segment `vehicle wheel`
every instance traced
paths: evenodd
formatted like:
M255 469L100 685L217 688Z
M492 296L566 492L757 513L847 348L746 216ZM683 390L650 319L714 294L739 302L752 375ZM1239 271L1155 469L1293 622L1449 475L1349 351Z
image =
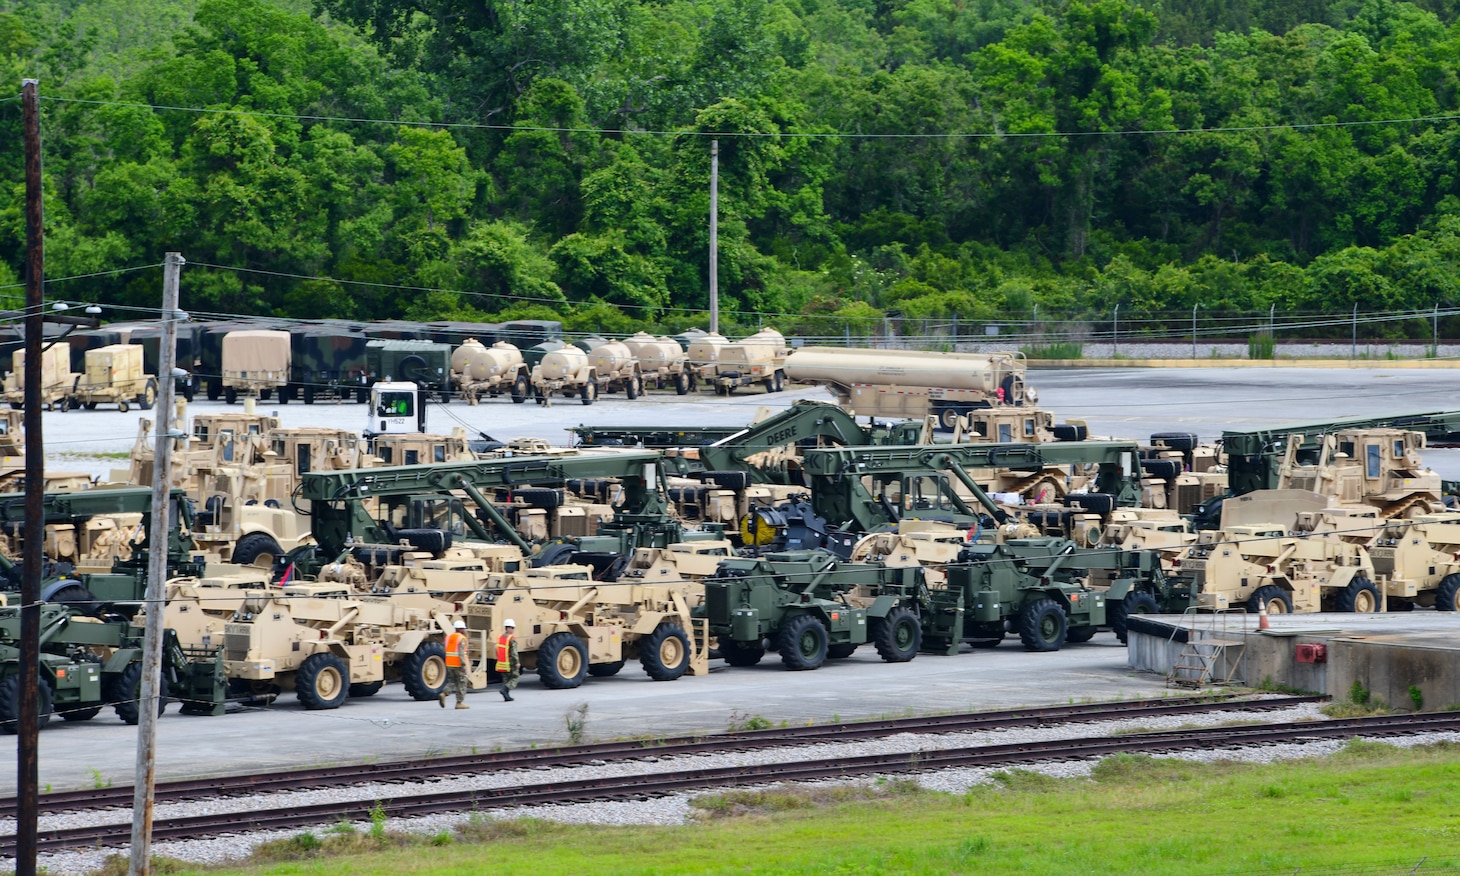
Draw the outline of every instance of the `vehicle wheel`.
M775 392L775 382L773 377L767 377L762 381L762 385L767 394Z
M52 409L61 412L65 412L71 408L69 400L64 398L55 402Z
M369 400L369 395L370 393L368 388L361 387L356 390L355 397L357 404L367 404Z
M1120 601L1107 604L1107 618L1118 640L1123 644L1127 642L1128 632L1128 619L1130 615L1159 613L1159 605L1154 595L1145 591L1131 591Z
M102 705L94 705L96 706L78 707L70 707L56 713L64 720L72 722L78 722L90 720L100 713L103 707Z
M335 709L341 706L348 697L349 678L347 665L337 655L330 653L317 653L305 658L296 672L295 681L297 697L307 710Z
M443 642L429 641L423 643L401 663L402 683L406 691L414 700L423 701L436 699L445 688L448 678L445 660L445 650Z
M1002 632L995 638L986 638L973 639L968 642L971 648L980 649L992 649L998 647L1003 641L1004 635Z
M349 684L348 689L348 694L350 698L364 698L372 696L377 693L384 687L384 680L378 680L371 682L362 682Z
M11 408L15 410L24 410L24 402L20 400L10 401ZM9 732L15 732L13 731L6 731Z
M596 400L598 393L598 388L596 383L592 382L587 382L580 389L580 399L583 405L591 405Z
M119 412L124 413L128 412L129 408L129 403L125 400L119 400L117 403Z
M588 668L588 675L595 677L610 677L617 674L625 665L625 661L620 660L610 663L591 664Z
M316 398L316 389L313 385L307 384L302 389L302 400L305 405L314 405Z
M1347 587L1338 594L1336 602L1338 611L1358 613L1372 613L1379 610L1379 594L1373 582L1364 577L1355 577Z
M815 617L803 614L795 616L782 624L778 638L779 650L783 664L789 669L799 671L816 669L826 660L828 645L828 634L825 626Z
M94 401L88 401L83 405L86 410L95 410L98 403Z
M237 389L233 387L226 387L223 394L225 402L230 405L235 404L238 396Z
M580 639L568 632L558 632L545 639L537 651L537 672L544 686L550 689L571 689L581 685L587 674L588 658L587 649Z
M1067 630L1065 642L1069 643L1082 643L1090 641L1098 630L1094 625L1086 625L1082 626L1072 627Z
M514 381L511 390L511 398L514 404L520 404L525 403L530 396L531 390L529 380L526 374L519 374Z
M1032 651L1057 651L1065 641L1067 630L1067 617L1063 607L1048 597L1032 600L1019 615L1019 630L1021 641L1026 649Z
M774 387L773 391L778 393L784 391L785 385L785 372L777 371L774 376Z
M241 565L253 565L272 569L275 560L284 553L277 541L270 535L260 532L253 532L245 535L236 542L230 562Z
M728 665L738 667L747 667L757 665L763 658L766 650L758 643L744 643L721 637L718 641L720 654Z
M138 725L140 718L140 701L142 666L140 662L133 662L118 674L112 682L109 691L104 691L104 698L112 702L116 713L121 720L130 725ZM167 691L168 685L166 675L161 675L160 679L157 712L159 716L163 713L168 703Z
M208 380L206 386L206 396L209 401L217 401L220 397L222 388L220 384L217 380Z
M646 674L655 681L668 681L680 678L689 668L691 647L688 635L680 625L670 622L663 622L639 644L640 660Z
M181 393L184 399L189 403L193 402L196 392L196 383L194 378L188 376L182 384Z
M1291 598L1282 588L1275 585L1265 585L1254 592L1247 602L1246 607L1249 612L1256 613L1262 611L1262 606L1266 604L1268 614L1290 614L1293 610Z
M682 371L675 376L675 390L678 395L684 395L689 393L693 387L692 378L687 372Z
M844 643L829 645L826 653L829 659L844 659L853 655L859 646L857 644Z
M52 585L61 584L58 588L50 591L43 590L41 595L44 602L64 604L81 613L90 616L99 616L100 608L94 595L78 581L71 579L68 583L56 582Z
M150 410L154 407L158 393L158 387L155 379L149 379L144 386L144 388L138 399L139 408L144 411Z
M956 428L958 418L959 414L956 408L948 407L944 407L939 414L939 422L943 428L950 431Z
M1165 432L1151 434L1151 440L1153 444L1159 443L1170 449L1180 451L1190 451L1195 449L1199 442L1199 438L1195 433L1175 432Z
M262 401L268 401L272 399L273 393L273 388L266 388L261 390L260 389L259 398Z
M1437 590L1435 602L1435 608L1440 611L1460 611L1460 573L1446 575L1442 580Z
M20 677L17 673L0 682L0 734L13 735L18 732L20 699ZM52 711L52 694L50 686L44 677L39 677L37 684L38 697L37 710L37 729L44 728L49 722Z
M642 385L640 376L635 374L626 382L625 391L627 399L632 400L637 399L642 393Z
M530 565L535 568L557 565L567 564L571 557L577 550L576 545L570 544L545 545L538 554L531 559Z
M714 388L715 395L720 396L728 395L728 388L722 385L716 384Z
M289 384L279 388L278 394L280 405L286 405L290 403L294 400L298 388L294 384Z
M874 644L879 655L885 662L907 662L914 659L921 644L922 634L921 625L917 615L904 606L897 606L888 611L887 615L877 623L872 632Z

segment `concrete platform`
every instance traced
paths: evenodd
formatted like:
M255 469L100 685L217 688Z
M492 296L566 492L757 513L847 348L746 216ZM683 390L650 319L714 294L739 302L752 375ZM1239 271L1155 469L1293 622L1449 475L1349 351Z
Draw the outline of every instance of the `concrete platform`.
M1270 629L1258 632L1256 616L1240 614L1132 617L1128 655L1132 669L1168 676L1195 677L1202 663L1215 680L1250 686L1276 685L1327 694L1337 699L1348 699L1356 683L1373 698L1396 710L1437 709L1460 704L1460 614L1424 610L1378 614L1324 613L1268 617Z

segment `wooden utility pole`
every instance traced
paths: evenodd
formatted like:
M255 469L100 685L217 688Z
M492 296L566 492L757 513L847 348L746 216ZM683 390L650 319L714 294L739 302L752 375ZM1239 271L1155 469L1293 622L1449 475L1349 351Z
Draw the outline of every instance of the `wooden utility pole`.
M161 317L162 332L160 340L155 425L155 442L150 529L148 536L148 569L145 595L146 615L139 701L139 718L129 876L147 876L151 871L150 853L154 799L157 707L161 692L161 661L165 589L170 529L170 450L174 439L173 428L177 321L182 317L179 308L179 276L184 260L179 253L169 252L165 255Z
M37 873L39 665L40 588L43 570L44 449L41 419L42 336L44 328L43 293L44 268L42 178L38 80L24 79L22 89L25 188L26 254L25 368L23 378L24 431L26 452L22 573L17 766L16 876L33 876Z
M718 299L718 139L711 142L711 173L709 251L709 289L710 311L710 333L718 333L719 306Z

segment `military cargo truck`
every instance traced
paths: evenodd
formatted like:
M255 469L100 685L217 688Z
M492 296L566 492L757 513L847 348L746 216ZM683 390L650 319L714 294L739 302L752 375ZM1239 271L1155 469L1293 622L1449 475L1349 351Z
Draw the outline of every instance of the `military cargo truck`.
M449 401L452 392L451 371L452 349L450 345L421 340L369 340L366 345L369 379L372 383L383 382L410 382L416 384L423 393L433 394L442 402Z
M231 331L223 336L221 348L221 380L226 403L234 404L240 395L268 399L274 390L286 386L290 380L291 362L291 346L290 333L286 331L244 329Z
M360 395L368 385L369 364L367 354L367 336L361 332L325 327L298 328L291 332L291 364L289 385L280 390L280 401L285 404L299 397L306 404L313 404L317 399L363 400Z

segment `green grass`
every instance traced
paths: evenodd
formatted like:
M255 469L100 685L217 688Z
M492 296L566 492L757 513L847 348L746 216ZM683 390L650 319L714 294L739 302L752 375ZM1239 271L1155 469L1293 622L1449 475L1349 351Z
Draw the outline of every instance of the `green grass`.
M1029 359L1034 360L1074 360L1081 359L1083 350L1082 344L1070 341L1058 341L1050 343L1022 345L1019 350Z
M955 795L926 792L901 779L875 783L859 791L840 786L783 791L736 791L698 799L695 824L679 827L570 826L528 819L499 822L477 816L452 837L314 833L261 850L256 858L277 861L222 872L262 876L323 876L340 873L438 876L559 873L628 874L916 874L989 873L1182 876L1187 874L1284 873L1385 862L1403 872L1425 856L1425 873L1460 871L1460 746L1440 745L1404 750L1378 743L1352 743L1333 757L1269 765L1209 764L1135 756L1110 757L1097 766L1092 780L1057 780L1019 768L999 772L992 783Z

